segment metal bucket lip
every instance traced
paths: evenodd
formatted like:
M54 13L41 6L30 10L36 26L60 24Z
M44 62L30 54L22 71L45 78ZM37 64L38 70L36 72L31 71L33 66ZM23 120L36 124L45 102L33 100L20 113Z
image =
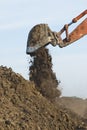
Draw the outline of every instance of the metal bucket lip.
M26 54L29 54L34 52L40 48L42 46L37 45L32 47L27 47L26 50Z

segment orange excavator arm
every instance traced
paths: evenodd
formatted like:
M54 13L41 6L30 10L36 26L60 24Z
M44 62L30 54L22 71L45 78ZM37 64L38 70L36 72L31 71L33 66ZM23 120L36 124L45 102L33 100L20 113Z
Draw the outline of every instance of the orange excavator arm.
M73 24L74 23L75 23L85 15L87 14L87 10L86 10L81 13L81 14L74 18L72 20L70 23L65 25L59 32L55 32L51 31L51 30L48 26L47 24L39 24L33 27L29 33L27 42L27 46L26 53L28 54L33 53L40 48L44 46L48 46L46 45L50 44L54 46L58 45L60 48L61 46L61 48L66 46L78 40L84 36L87 35L87 18L80 24L69 34L68 30L69 26ZM64 31L66 35L66 36L63 40L61 36Z
M87 10L86 10L79 15L73 19L72 18L72 22L70 22L70 23L65 25L60 31L59 33L58 31L58 35L61 35L65 30L66 34L66 38L61 41L58 45L61 47L64 47L78 40L84 36L85 35L87 35L87 18L79 25L69 34L68 29L68 28L71 24L75 23L85 15L87 14Z
M72 20L73 23L75 23L85 15L87 14L87 10L84 11L79 15Z

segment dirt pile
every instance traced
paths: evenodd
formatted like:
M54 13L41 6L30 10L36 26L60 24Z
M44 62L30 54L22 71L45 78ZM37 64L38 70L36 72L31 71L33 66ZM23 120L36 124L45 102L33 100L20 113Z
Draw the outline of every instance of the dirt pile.
M55 105L40 94L35 87L36 86L32 83L26 80L20 75L13 72L11 68L9 68L1 66L0 69L0 130L84 130L85 125L83 121L74 117L73 119L70 113L70 116L66 111ZM84 128L83 126L84 124Z
M74 112L85 119L87 119L87 99L85 99L74 97L63 97L56 99L56 103L59 102L57 103L65 107L70 109L70 110Z
M49 53L48 49L47 49L43 47L41 48L38 50L37 50L36 54L35 52L33 56L32 54L33 60L29 69L30 73L29 76L30 74L30 79L32 82L33 80L35 84L37 89L41 92L39 93L42 93L42 95L51 100L55 99L55 98L60 96L61 94L61 92L58 87L59 83L59 82L56 78L56 76L52 69L52 58L50 54Z

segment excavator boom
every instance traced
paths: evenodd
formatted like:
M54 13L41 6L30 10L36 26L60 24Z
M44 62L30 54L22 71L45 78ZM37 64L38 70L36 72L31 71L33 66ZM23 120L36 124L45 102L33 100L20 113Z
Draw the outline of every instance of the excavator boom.
M65 25L59 32L55 32L51 31L51 30L47 24L39 24L33 27L29 33L27 42L27 46L26 53L29 54L33 53L40 48L44 46L48 46L46 45L50 44L54 46L58 45L60 48L61 46L61 48L66 46L78 40L84 36L87 35L87 18L80 24L69 34L68 29L68 27L74 23L75 23L81 18L85 15L87 14L87 10L84 11L79 15L73 19L72 20L70 23ZM64 31L66 35L66 36L63 40L61 36Z
M77 28L72 31L69 35L69 39L67 42L67 38L63 39L63 42L60 44L59 45L61 48L66 46L78 40L84 36L87 35L87 18L78 26L77 27Z

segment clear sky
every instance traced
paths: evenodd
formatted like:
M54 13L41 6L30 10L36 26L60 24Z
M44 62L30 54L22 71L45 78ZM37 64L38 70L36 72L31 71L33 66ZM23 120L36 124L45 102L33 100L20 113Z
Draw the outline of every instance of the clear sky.
M48 0L13 0L15 1L9 0L0 0L0 57L1 57L0 61L0 65L4 65L5 66L10 67L16 72L22 74L27 80L28 78L28 70L29 64L28 64L30 57L26 55L26 49L27 37L30 30L34 25L41 23L47 23L51 29L51 30L55 31L59 31L64 25L65 24L70 23L72 19L78 15L87 8L87 0L52 0L54 1ZM76 96L84 98L87 98L87 34L86 36L71 45L66 47L62 49L58 47L56 47L48 46L49 49L53 59L53 69L57 76L57 77L61 82L60 87L62 90L62 95L65 96ZM77 23L73 25L72 24L71 30L75 28L83 19L87 18L87 15Z

